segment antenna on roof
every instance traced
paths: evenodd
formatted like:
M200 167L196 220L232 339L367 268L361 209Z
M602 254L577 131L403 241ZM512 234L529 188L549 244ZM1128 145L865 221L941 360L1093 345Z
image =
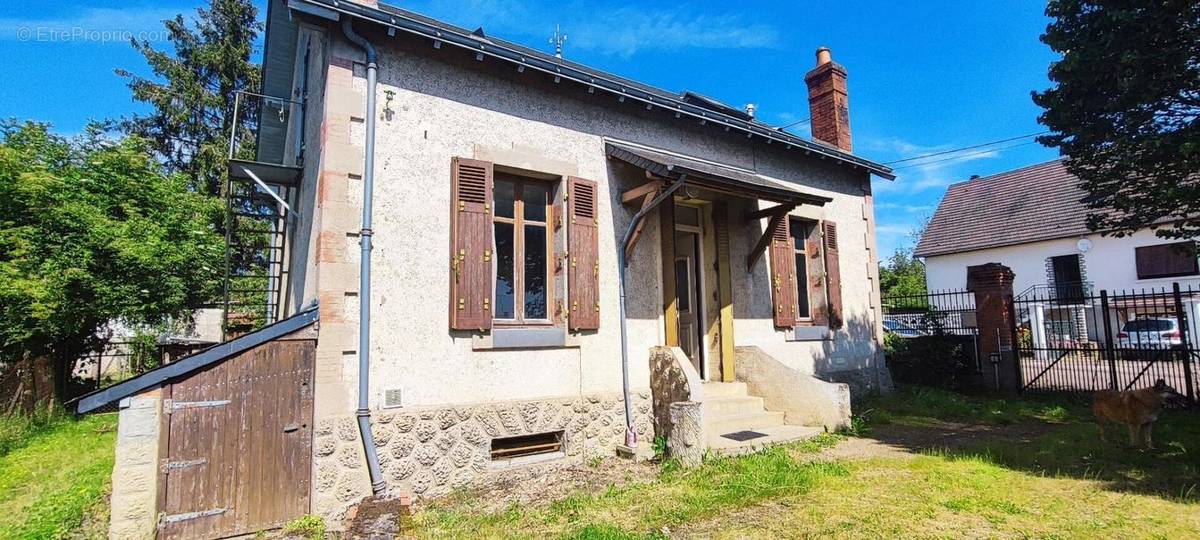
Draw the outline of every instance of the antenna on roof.
M556 24L556 29L554 35L549 39L549 43L555 46L555 56L558 58L563 58L562 50L563 44L568 38L567 34L561 32L560 26Z

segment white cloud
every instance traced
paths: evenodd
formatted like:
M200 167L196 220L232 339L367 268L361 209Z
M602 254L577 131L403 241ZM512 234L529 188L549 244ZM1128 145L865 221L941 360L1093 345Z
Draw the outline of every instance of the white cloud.
M776 29L766 24L748 22L742 15L733 13L712 15L690 13L681 9L655 10L639 7L622 7L613 10L601 17L589 17L575 22L569 33L575 45L583 49L627 57L644 50L672 51L683 49L746 49L775 47L778 43L780 35Z
M145 39L153 41L165 39L166 31L162 22L186 11L178 8L138 7L134 8L85 8L70 16L51 18L0 18L0 41L62 42L127 43L130 38Z
M780 31L772 25L751 21L741 13L705 14L681 8L652 8L634 5L598 7L577 2L558 4L552 9L532 9L526 5L496 0L458 0L438 2L416 3L411 6L415 11L448 20L463 27L484 26L485 32L502 38L519 36L533 38L538 45L545 44L558 23L569 37L564 48L569 52L572 48L625 57L647 50L668 51L687 49L742 49L774 47L780 42ZM470 19L464 19L463 14L469 14ZM551 50L548 43L543 50Z
M994 159L1000 157L1002 150L969 152L961 155L949 154L942 156L932 157L927 160L917 160L895 164L897 177L895 181L873 183L874 190L878 193L899 193L914 194L932 190L944 190L948 185L967 179L958 167L974 161ZM872 152L884 155L894 155L901 159L947 151L962 146L958 144L921 145L895 138L883 139L868 139L862 144Z

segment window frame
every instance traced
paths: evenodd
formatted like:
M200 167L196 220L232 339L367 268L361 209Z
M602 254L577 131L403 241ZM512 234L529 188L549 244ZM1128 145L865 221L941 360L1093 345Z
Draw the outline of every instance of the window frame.
M493 306L492 319L494 327L540 327L555 326L553 315L557 298L555 292L555 233L554 224L556 201L555 193L559 187L558 182L495 170L493 184L493 210L492 223L493 245L499 246L495 234L495 223L506 223L513 227L513 319L501 318L495 315L500 286L498 282L500 257L497 248L495 257L496 265L493 271ZM525 256L525 225L541 226L545 232L545 266L546 270L545 283L546 299L545 304L546 318L525 318L525 275L526 271ZM525 219L524 188L532 183L545 187L547 194L543 221ZM500 217L494 193L501 182L511 183L513 187L513 217Z
M793 246L793 257L800 256L804 257L804 275L802 276L799 267L795 268L795 278L796 304L797 313L796 320L798 325L809 326L814 324L812 297L812 292L810 285L812 264L809 258L808 247L808 238L819 224L819 222L790 217L789 232ZM799 302L801 287L803 287L804 294L807 305L807 313L801 317ZM805 234L796 237L797 228Z

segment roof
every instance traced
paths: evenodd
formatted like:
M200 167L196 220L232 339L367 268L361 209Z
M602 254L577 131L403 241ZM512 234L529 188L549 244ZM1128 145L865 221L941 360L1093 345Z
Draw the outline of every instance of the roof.
M125 398L185 376L270 341L295 332L319 321L319 310L315 304L309 308L288 318L262 328L256 331L217 345L146 372L135 377L85 395L75 400L76 414L86 414Z
M677 178L686 174L689 182L726 191L730 190L749 193L764 199L783 203L823 205L833 199L807 193L787 184L770 180L751 171L704 161L699 159L622 143L607 142L606 153L610 156L663 177Z
M585 85L592 91L607 92L625 101L673 112L677 118L734 129L763 144L775 144L799 153L869 172L890 180L896 178L891 168L857 156L826 144L809 140L756 120L733 108L694 93L676 94L513 43L486 35L481 27L474 32L383 3L376 8L339 0L288 0L288 6L296 10L335 20L346 15L370 21L387 27L390 32L400 31L428 38L434 48L448 45L475 52L478 59L492 58L512 63L524 70L538 71L555 77L556 81L563 80Z
M1089 211L1083 202L1086 192L1079 187L1079 179L1067 171L1064 160L1060 159L956 184L950 186L917 245L914 256L927 257L1091 234L1086 222Z

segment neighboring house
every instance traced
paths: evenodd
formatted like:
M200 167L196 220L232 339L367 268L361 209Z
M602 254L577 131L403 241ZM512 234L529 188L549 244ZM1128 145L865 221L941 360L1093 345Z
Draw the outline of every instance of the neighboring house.
M913 253L925 260L927 288L931 291L965 288L968 266L999 262L1014 271L1013 290L1024 316L1045 320L1035 326L1034 340L1040 343L1060 341L1105 343L1098 298L1102 290L1111 296L1141 294L1135 310L1133 298L1112 302L1109 315L1115 336L1127 321L1140 317L1176 317L1171 306L1160 307L1176 282L1184 289L1183 302L1189 311L1200 308L1200 300L1185 292L1200 287L1200 273L1194 240L1167 240L1148 228L1123 237L1103 236L1088 229L1086 221L1089 210L1082 201L1086 196L1078 178L1070 174L1060 159L986 177L972 179L950 186ZM1045 326L1049 337L1043 339L1037 329ZM1038 310L1027 309L1037 301Z
M893 178L890 169L852 154L844 69L823 48L805 80L815 139L808 140L755 120L751 114L693 93L672 93L388 6L333 0L270 1L262 93L302 103L301 114L264 114L258 133L258 161L230 161L234 177L261 179L286 200L289 211L282 321L80 401L81 412L123 398L113 500L113 534L137 537L159 513L164 537L242 534L311 511L337 524L351 506L370 494L434 496L504 474L523 474L624 450L644 455L657 434L681 451L735 451L751 445L794 439L849 424L849 395L890 385L882 359L871 176ZM373 242L368 350L359 350L360 239ZM373 135L373 227L363 232L364 183L372 177L363 152ZM675 421L688 421L702 436L682 442L671 430ZM379 51L376 63L367 62L355 31ZM367 108L370 79L378 65L375 111ZM368 422L372 453L365 453L357 422ZM627 257L627 278L621 287L621 258ZM227 439L245 451L222 450ZM802 75L807 66L780 66ZM258 472L229 478L229 470ZM358 407L361 382L367 407Z

